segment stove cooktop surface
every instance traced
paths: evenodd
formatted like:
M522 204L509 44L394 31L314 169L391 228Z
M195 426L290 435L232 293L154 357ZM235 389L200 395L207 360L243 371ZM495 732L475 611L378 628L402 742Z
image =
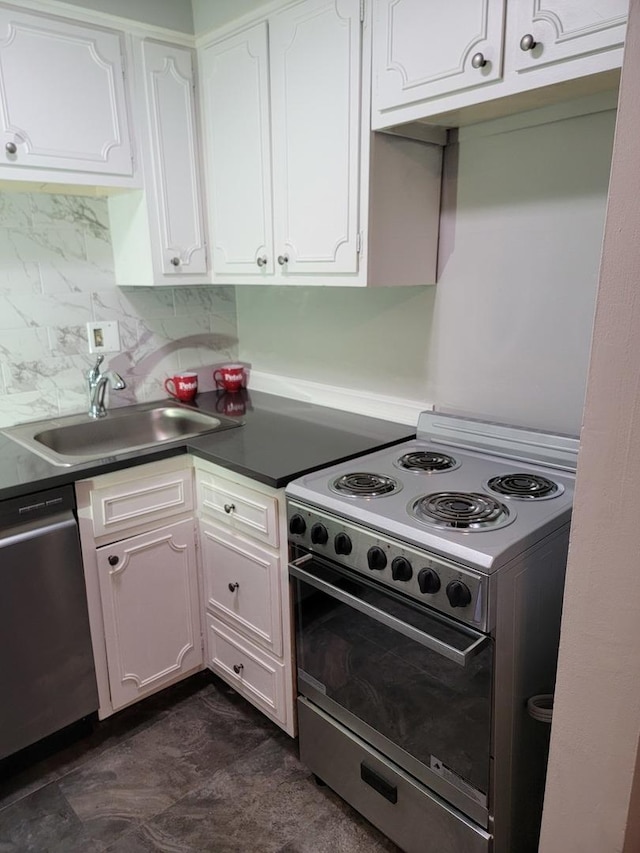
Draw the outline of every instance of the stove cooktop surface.
M306 475L290 483L286 490L288 497L314 506L343 518L486 572L491 572L570 520L574 486L574 472L471 449L448 446L427 437L417 439Z

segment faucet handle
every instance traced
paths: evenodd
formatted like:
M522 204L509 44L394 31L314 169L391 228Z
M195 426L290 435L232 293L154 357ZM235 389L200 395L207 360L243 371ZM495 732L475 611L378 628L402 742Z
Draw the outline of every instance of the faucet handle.
M104 359L104 354L98 355L94 366L89 369L87 374L89 382L96 382L100 374L100 367Z

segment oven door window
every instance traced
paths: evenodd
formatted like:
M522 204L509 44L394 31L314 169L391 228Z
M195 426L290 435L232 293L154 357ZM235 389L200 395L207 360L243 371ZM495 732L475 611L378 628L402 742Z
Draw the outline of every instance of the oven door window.
M426 780L434 775L485 806L489 783L493 640L356 575L312 556L306 556L290 565L290 573L295 582L298 690L363 735L370 733L377 746L392 744L392 758L409 756L408 770L415 770L415 761L426 768Z

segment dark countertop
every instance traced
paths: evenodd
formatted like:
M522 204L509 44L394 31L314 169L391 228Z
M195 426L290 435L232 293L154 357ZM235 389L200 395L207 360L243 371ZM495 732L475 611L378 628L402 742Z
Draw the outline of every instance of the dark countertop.
M96 475L143 464L187 452L276 488L305 473L415 436L415 426L408 426L255 391L243 391L233 395L208 392L199 395L195 407L208 412L218 412L243 422L240 427L142 451L110 457L71 467L54 466L0 433L0 499L15 497L44 489L67 484Z

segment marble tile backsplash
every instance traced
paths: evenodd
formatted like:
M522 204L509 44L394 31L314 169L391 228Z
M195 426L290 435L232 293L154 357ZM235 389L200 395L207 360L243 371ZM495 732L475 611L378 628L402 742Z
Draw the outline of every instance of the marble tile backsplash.
M105 355L104 367L114 369L126 380L126 390L112 393L110 406L165 398L164 379L180 370L197 370L202 391L213 389L212 366L239 357L234 287L123 288L115 285L106 200L94 197L4 192L0 193L0 428L31 420L84 411L88 405L84 374L96 358L88 353L87 322L94 320L118 320L122 352Z

